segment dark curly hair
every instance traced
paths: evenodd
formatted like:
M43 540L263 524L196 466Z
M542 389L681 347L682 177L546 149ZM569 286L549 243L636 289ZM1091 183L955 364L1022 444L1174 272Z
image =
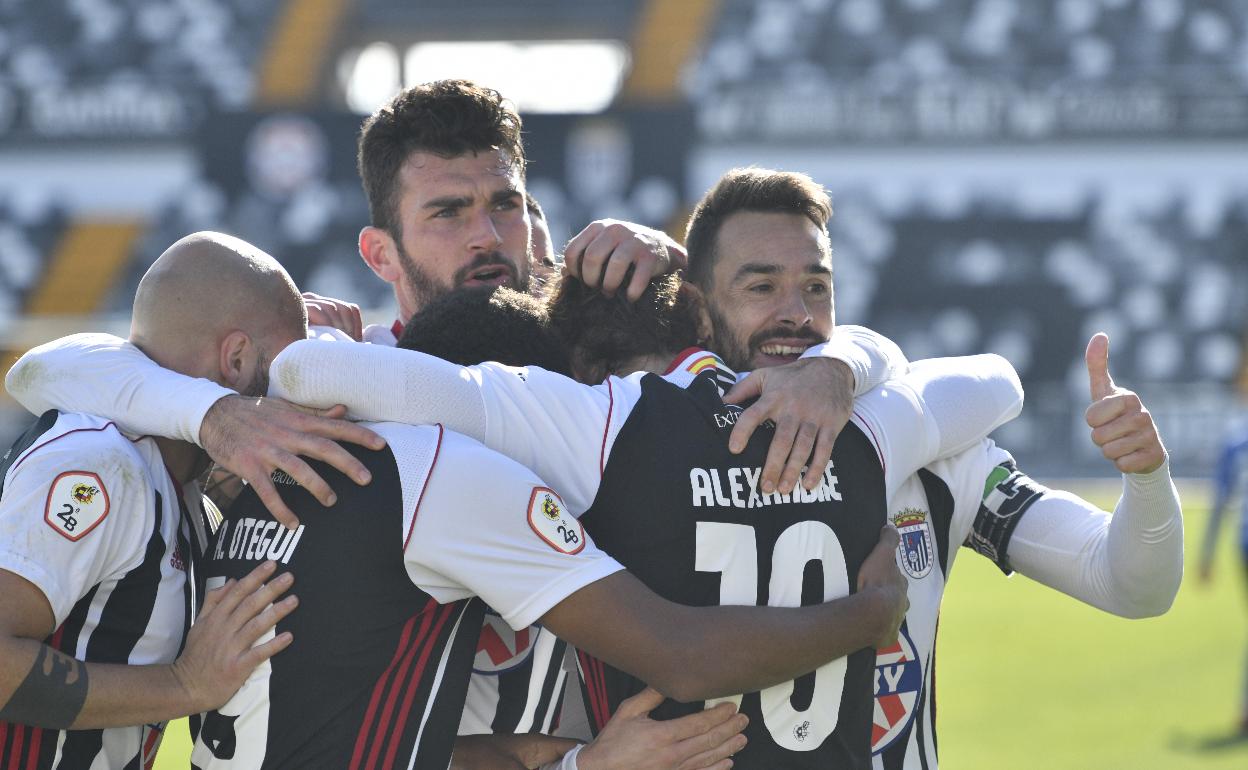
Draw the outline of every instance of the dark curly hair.
M571 374L567 352L558 334L552 329L546 312L540 301L526 294L502 286L456 290L435 300L410 319L396 346L421 352L461 365L474 365L488 360L514 366L536 366L565 375Z
M521 136L521 119L515 108L496 91L464 80L440 80L404 89L364 121L358 141L357 165L369 207L371 223L397 238L401 236L397 209L400 189L398 179L400 170L413 151L427 152L445 158L453 158L471 152L501 150L523 174L524 154Z
M717 236L726 219L733 214L743 211L770 213L790 213L804 216L825 232L832 214L831 200L825 189L806 174L753 167L732 169L723 175L695 206L687 225L685 244L688 256L687 279L708 290L716 258Z
M622 292L611 298L570 276L564 276L547 301L547 310L552 327L562 336L578 376L596 380L610 373L617 373L620 364L642 355L674 354L694 345L704 344L702 322L703 300L696 287L683 283L680 275L672 274L653 279L636 303L629 302Z

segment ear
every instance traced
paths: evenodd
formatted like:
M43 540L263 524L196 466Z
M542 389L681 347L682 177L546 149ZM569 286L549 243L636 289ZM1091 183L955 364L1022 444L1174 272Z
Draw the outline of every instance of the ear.
M398 257L398 247L391 235L385 230L372 226L367 226L361 230L359 237L359 252L363 260L376 275L388 283L394 284L401 278L402 270Z
M252 377L250 369L254 364L249 353L253 346L249 336L241 330L235 330L226 335L219 345L219 383L236 390L247 385Z
M687 300L697 316L697 326L698 344L704 347L713 348L712 341L713 327L705 298L701 290L693 283L686 281L682 281L679 291L686 295Z

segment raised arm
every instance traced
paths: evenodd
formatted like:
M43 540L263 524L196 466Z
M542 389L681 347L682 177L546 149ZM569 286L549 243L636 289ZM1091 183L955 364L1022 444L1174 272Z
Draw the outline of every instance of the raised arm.
M1038 495L1018 521L1007 549L1008 567L1097 608L1127 618L1144 618L1162 614L1170 608L1179 588L1183 571L1183 530L1180 500L1170 478L1168 464L1148 474L1123 474L1123 493L1112 514L1070 493L1035 486Z
M1022 487L1035 499L1020 515L1006 550L1008 565L1036 580L1108 612L1132 618L1160 615L1169 609L1179 589L1183 571L1183 525L1180 499L1170 477L1166 453L1154 422L1136 394L1116 385L1108 373L1108 338L1097 334L1090 342L1086 354L1092 402L1086 413L1092 440L1123 474L1123 492L1112 516L1080 498L1064 492L1048 490L1031 482Z

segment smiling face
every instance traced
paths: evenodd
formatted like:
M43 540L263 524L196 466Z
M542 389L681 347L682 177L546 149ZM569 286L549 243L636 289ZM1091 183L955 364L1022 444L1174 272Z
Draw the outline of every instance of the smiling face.
M394 242L394 259L398 268L388 280L395 284L400 307L400 316L405 320L430 301L454 289L503 285L522 291L528 291L531 261L530 224L524 203L524 189L521 168L500 150L490 150L445 158L428 152L412 152L399 172L400 193L397 210L401 238Z
M826 233L803 214L741 211L727 216L715 237L715 258L707 299L713 325L715 350L731 368L743 371L784 364L797 359L809 346L828 340L834 327L831 261Z

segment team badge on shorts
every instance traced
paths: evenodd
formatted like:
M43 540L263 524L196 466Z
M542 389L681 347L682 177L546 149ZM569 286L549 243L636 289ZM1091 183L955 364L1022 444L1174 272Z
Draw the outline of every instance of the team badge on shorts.
M872 754L878 754L901 737L914 718L923 679L922 666L905 622L902 624L897 644L877 651L874 686L875 696L872 731Z
M84 471L70 471L58 475L52 483L45 507L45 522L65 538L72 541L78 541L92 530L107 516L110 506L109 496L98 474Z
M912 578L921 579L931 572L934 552L932 546L931 532L927 519L927 512L916 508L906 508L892 517L900 538L898 553L899 566Z
M531 528L540 538L557 551L570 555L578 553L585 547L586 536L580 521L568 513L562 500L553 490L543 487L534 487L528 507L528 522Z

